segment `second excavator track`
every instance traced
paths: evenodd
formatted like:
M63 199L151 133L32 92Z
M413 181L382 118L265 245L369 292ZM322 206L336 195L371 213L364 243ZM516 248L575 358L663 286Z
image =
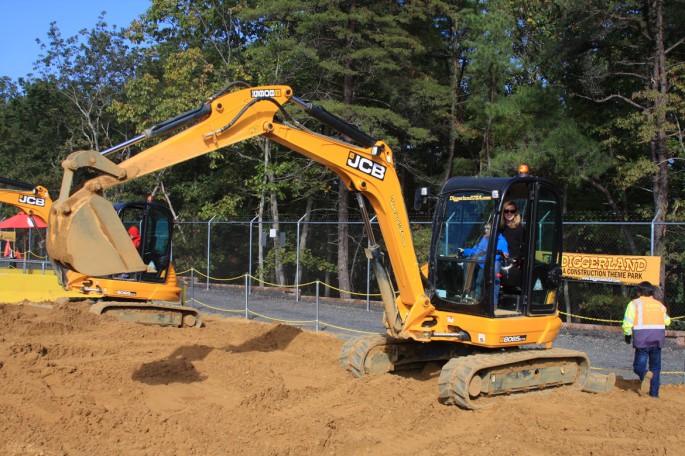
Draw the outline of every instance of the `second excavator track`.
M187 306L160 303L155 301L143 302L101 301L91 306L90 312L100 315L107 314L113 316L122 321L144 324L164 326L181 327L202 327L203 324L200 313L195 309Z
M449 405L456 405L468 409L480 408L474 401L477 397L544 389L550 387L569 385L582 389L589 377L589 361L585 353L563 349L532 349L508 352L485 354L478 354L451 359L443 368L439 380L439 396L442 403Z

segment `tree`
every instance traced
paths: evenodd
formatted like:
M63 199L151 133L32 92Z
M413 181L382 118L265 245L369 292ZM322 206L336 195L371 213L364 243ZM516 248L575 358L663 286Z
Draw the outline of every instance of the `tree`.
M230 0L154 0L140 22L134 22L133 29L137 32L138 40L148 40L155 44L153 50L162 60L167 56L193 50L198 51L205 64L212 67L216 73L211 80L232 81L243 80L246 75L243 70L244 60L242 56L247 42L254 36L254 31L250 29L258 25L241 20L240 14L245 8L245 2Z
M47 43L40 43L44 53L36 64L41 76L52 83L57 89L80 113L80 122L74 132L74 146L98 151L110 147L130 133L125 126L117 123L115 117L109 108L114 100L121 95L126 82L132 78L139 63L140 54L130 46L124 32L107 25L104 11L94 29L80 31L79 35L63 39L55 21L50 26Z
M75 110L49 81L38 79L21 79L18 84L12 82L6 77L0 81L0 145L0 166L3 170L2 175L8 178L43 186L54 192L59 188L61 175L61 162L65 155L71 151L72 143L71 127L78 115Z
M600 177L585 176L589 183L603 195L611 208L623 212L632 207L646 215L650 214L656 222L664 222L670 215L671 187L669 183L673 158L681 155L679 118L684 102L682 88L684 53L682 2L665 2L661 0L627 1L607 0L593 3L591 8L571 2L561 3L555 23L562 39L547 48L547 57L555 53L561 74L549 71L550 79L563 81L568 93L576 97L572 102L572 114L584 124L595 126L588 130L602 144L605 154L612 159L612 169ZM664 254L666 225L657 225L655 236L656 254ZM663 270L661 287L665 288L666 274Z
M259 60L277 63L274 75L291 74L299 76L297 82L298 92L321 102L327 109L348 121L362 126L364 130L383 138L396 148L396 157L402 157L403 147L415 146L412 142L420 137L418 129L410 128L412 123L390 107L402 99L404 94L399 88L405 86L408 79L404 70L411 68L411 56L421 43L407 31L407 12L402 3L357 1L333 3L320 1L298 2L283 0L256 5L243 13L244 17L262 21L265 26L260 46L267 51L278 52L278 60ZM340 180L337 200L339 225L338 232L338 267L339 287L344 290L350 290L349 261L349 234L346 227L349 217L349 191ZM287 43L298 43L288 48ZM343 297L349 297L348 293L342 292Z

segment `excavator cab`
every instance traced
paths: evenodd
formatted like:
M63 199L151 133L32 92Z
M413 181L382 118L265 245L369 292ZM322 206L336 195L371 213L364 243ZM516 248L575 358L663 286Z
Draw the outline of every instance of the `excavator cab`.
M561 281L562 207L560 194L550 182L524 173L512 178L482 178L456 177L449 180L442 188L436 208L430 257L428 278L433 290L431 301L437 310L493 317L553 315L557 309L556 293ZM510 201L516 204L523 234L521 246L509 246L505 239L506 251L502 251L502 238L498 239L504 227L503 209ZM520 252L515 257L509 254L509 250Z

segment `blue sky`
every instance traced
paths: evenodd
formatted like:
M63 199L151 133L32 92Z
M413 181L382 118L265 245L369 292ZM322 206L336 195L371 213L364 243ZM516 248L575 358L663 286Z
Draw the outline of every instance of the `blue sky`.
M36 37L46 42L50 23L55 21L64 38L76 35L82 28L93 29L101 12L106 11L105 19L108 24L123 27L129 25L133 20L146 11L150 4L150 0L0 0L0 76L8 76L14 80L33 72L33 65L41 53Z

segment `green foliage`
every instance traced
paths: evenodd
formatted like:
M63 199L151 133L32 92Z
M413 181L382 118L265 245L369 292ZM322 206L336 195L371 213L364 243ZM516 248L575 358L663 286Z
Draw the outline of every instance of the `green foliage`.
M670 330L681 331L685 331L685 321L681 320L672 320L671 325L667 328Z
M585 301L579 306L583 316L591 318L598 318L604 320L613 320L617 321L622 320L627 304L631 300L619 295L613 295L595 294L587 297Z
M215 202L207 202L202 206L197 215L201 219L210 219L216 216L220 219L224 219L237 214L238 213L237 209L241 200L237 197L232 195L227 195Z
M77 124L73 126L72 147L97 150L108 148L126 138L126 125L113 116L110 110L112 104L120 95L125 84L134 76L143 56L134 48L130 47L125 33L108 24L103 13L95 27L90 30L81 30L78 35L64 39L56 23L52 23L48 32L48 42L39 42L44 53L36 64L40 74L45 81L49 81L58 92L67 99L79 115Z
M569 210L608 208L624 217L630 210L648 218L678 219L685 208L685 155L682 126L685 115L685 47L682 43L685 16L682 2L630 2L611 0L596 2L500 0L415 0L401 2L297 0L153 0L146 14L123 30L108 26L103 15L96 26L73 37L62 37L57 24L50 25L37 66L37 75L14 81L0 79L0 164L8 177L48 186L54 193L61 179L60 161L72 151L87 148L102 150L192 108L231 81L242 80L255 84L289 83L299 97L313 101L393 147L396 168L408 196L419 183L439 186L446 175L511 175L521 162L528 163L536 175L544 175L565 188ZM227 218L240 213L254 214L262 201L274 195L282 213L301 211L302 201L313 196L316 207L336 207L337 175L261 138L211 153L108 191L108 198L137 199L163 186L180 219ZM675 284L682 271L682 243L658 229L657 241L667 247L666 260L670 294L682 300L683 290ZM290 106L289 113L314 131L338 135ZM420 228L415 234L419 258L427 251L427 234ZM118 161L151 145L147 142L118 153ZM587 301L593 306L611 306L600 297ZM323 269L312 256L310 268ZM587 240L597 237L590 229Z
M150 68L151 72L145 72L127 84L125 89L126 101L115 101L112 105L112 109L120 118L137 125L140 130L151 127L161 122L197 106L217 89L216 82L213 77L214 69L212 65L207 63L199 49L189 49L168 55L161 66L157 68Z
M61 160L70 152L73 145L74 125L79 123L78 114L74 106L60 94L53 83L45 80L20 80L19 86L3 79L6 85L3 91L3 101L0 101L0 158L1 176L42 186L51 190L52 196L56 198L61 180Z
M273 248L268 250L263 266L258 269L258 273L265 273L267 274L275 269L275 257L277 249L280 257L280 260L284 266L290 266L289 270L292 278L286 281L286 283L295 283L294 274L297 261L297 252L294 246L288 246L287 244L285 248ZM322 277L325 272L336 272L336 265L314 255L310 248L300 249L299 259L300 267L303 271L309 271L314 277Z
M422 265L428 262L431 241L432 229L432 225L422 225L416 224L411 227L412 236L416 253L418 264Z

